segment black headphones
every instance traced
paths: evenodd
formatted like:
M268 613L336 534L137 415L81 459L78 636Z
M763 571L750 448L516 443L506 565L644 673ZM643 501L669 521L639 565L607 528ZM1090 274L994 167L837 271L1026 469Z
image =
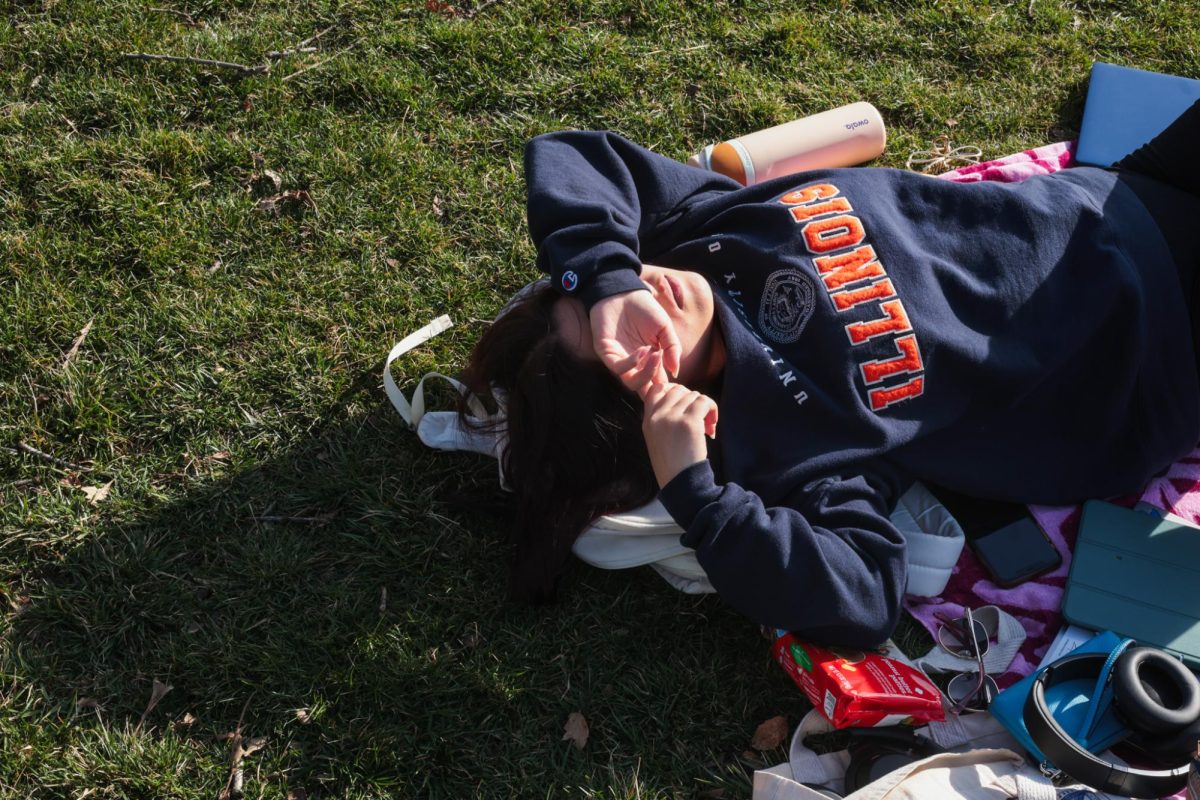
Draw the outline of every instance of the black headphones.
M1033 741L1050 763L1062 774L1099 791L1130 797L1160 797L1170 795L1185 787L1190 758L1200 737L1200 680L1179 661L1163 651L1149 647L1130 647L1117 656L1110 675L1115 710L1131 731L1130 741L1170 769L1150 770L1120 767L1084 749L1054 719L1046 703L1046 690L1057 684L1079 679L1098 679L1110 654L1094 653L1068 655L1039 672L1023 708L1023 719Z

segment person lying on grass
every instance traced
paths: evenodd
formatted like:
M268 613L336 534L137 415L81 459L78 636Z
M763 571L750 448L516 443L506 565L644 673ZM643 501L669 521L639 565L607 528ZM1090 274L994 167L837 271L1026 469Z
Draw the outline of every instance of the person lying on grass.
M1200 222L1200 104L1114 170L1078 167L1012 184L947 182L904 171L876 168L816 170L749 187L652 153L611 132L562 132L539 136L526 149L529 227L551 285L516 302L479 340L463 377L472 391L508 393L503 466L516 496L514 595L538 601L552 597L578 534L599 515L639 507L658 495L720 595L755 621L828 644L868 647L888 638L898 620L906 576L903 540L888 518L897 498L915 478L971 495L1024 503L1061 504L1134 491L1200 440L1200 393L1194 336Z

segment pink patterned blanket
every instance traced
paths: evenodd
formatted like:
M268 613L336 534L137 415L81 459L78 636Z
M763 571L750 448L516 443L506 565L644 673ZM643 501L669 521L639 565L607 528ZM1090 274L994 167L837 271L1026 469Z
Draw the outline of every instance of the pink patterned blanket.
M996 678L1002 688L1033 671L1063 622L1059 609L1069 569L1080 516L1080 507L1035 507L1030 508L1063 556L1062 565L1054 572L1010 589L1001 588L992 583L972 552L965 548L944 592L937 598L906 598L906 608L934 636L938 622L933 614L940 609L956 616L964 605L976 606L994 604L1006 610L1021 622L1027 634L1025 642L1006 673ZM1142 500L1200 525L1200 451L1200 447L1154 478L1141 494L1113 499L1119 505L1130 506ZM964 182L987 180L1014 182L1036 175L1052 173L1073 163L1074 142L1065 142L1040 147L1000 159L955 170L937 177Z

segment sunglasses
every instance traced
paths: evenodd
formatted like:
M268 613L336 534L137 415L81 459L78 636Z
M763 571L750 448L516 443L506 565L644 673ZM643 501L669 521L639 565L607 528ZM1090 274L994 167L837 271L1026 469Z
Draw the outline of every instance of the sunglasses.
M940 612L934 612L940 623L937 632L938 645L956 657L975 659L977 666L977 671L956 675L946 686L945 693L951 704L949 711L956 715L969 712L986 710L999 690L994 679L986 673L984 658L990 647L990 636L986 626L974 616L972 609L964 607L964 616L955 618Z

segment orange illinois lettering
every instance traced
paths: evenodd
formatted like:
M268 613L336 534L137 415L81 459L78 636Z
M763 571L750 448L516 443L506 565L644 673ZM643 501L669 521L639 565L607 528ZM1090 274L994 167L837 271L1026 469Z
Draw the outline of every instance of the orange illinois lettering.
M809 251L813 253L824 253L861 244L866 236L861 222L854 216L847 214L842 214L838 216L809 222L804 225L802 232Z
M831 198L839 194L839 190L834 185L822 183L785 193L778 201L784 204L803 204L812 202L816 200Z
M885 278L861 288L835 292L830 295L837 311L844 311L863 303L889 298L897 294L890 279Z
M911 379L905 383L895 387L871 389L868 394L872 411L878 411L892 404L911 398L919 396L923 393L924 378L919 376Z
M910 372L917 372L924 368L915 335L910 334L893 340L900 355L892 359L870 361L862 364L861 369L865 383L869 385L877 383L890 376Z
M795 206L788 209L795 222L799 223L815 217L833 213L848 212L853 210L849 202L845 198L840 197L814 204Z
M881 263L877 261L873 246L867 245L843 254L815 258L814 262L827 288L833 290L845 285L862 279L883 277L886 273Z
M883 317L847 323L844 327L852 347L866 343L878 337L885 337L879 345L887 351L894 345L896 355L870 361L871 349L854 351L865 386L867 404L875 412L924 393L924 364L917 338L904 305L873 247L867 243L863 222L853 213L854 208L834 184L818 183L787 192L778 201L787 207L793 221L801 226L801 232L818 274L836 312L843 312L868 303L877 304ZM785 386L794 381L792 373L788 372L782 377ZM794 395L798 403L808 396L804 391ZM887 380L898 377L901 382ZM894 385L879 385L886 381Z
M860 344L876 336L893 333L911 331L912 327L902 302L898 299L881 303L880 308L886 314L884 318L863 322L849 323L845 328L852 344Z

